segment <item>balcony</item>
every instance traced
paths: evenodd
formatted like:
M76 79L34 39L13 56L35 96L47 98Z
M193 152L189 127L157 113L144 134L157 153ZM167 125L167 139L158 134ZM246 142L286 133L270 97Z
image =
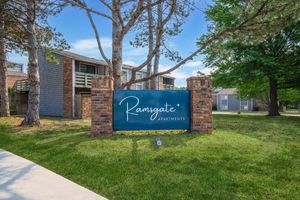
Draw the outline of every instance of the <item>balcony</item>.
M103 75L91 74L79 72L76 72L75 75L75 87L84 88L91 88L92 77L93 78L95 76L101 76Z
M163 89L166 90L174 90L174 85L168 84L163 84Z
M25 92L29 91L29 83L28 79L23 79L25 80L18 80L14 83L13 90L16 92Z

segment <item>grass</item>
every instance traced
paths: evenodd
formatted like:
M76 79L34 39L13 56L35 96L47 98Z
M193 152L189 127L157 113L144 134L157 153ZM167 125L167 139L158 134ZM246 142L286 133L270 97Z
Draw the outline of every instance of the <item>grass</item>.
M292 114L300 114L300 113L299 109L287 109L286 112L283 113Z
M92 138L88 136L89 128L89 121L76 120L42 119L43 126L39 128L21 128L17 126L21 119L17 117L5 118L0 118L0 147L31 160L45 167L110 199L234 199L297 199L300 195L300 136L300 117L274 117L242 115L213 115L214 131L213 135L185 134L181 131L158 131L126 132L110 137ZM154 142L157 135L162 139L163 145L159 147L155 146Z

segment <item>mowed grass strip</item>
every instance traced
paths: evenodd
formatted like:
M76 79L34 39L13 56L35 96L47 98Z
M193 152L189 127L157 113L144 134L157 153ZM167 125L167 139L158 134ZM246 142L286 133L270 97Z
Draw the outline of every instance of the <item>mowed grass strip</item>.
M67 120L52 118L43 119L41 128L30 127L24 128L16 126L22 121L20 117L0 118L0 147L24 157L41 165L110 199L229 199L297 199L300 195L300 136L300 117L276 117L237 115L213 115L214 132L210 135L190 134L184 134L184 131L147 131L125 132L110 137L90 138L89 133L89 120ZM155 145L155 139L158 135L161 139L163 144L160 148Z

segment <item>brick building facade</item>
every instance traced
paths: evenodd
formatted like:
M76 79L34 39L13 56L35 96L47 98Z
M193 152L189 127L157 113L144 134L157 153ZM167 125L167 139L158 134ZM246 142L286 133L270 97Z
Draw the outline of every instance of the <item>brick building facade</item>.
M91 115L91 90L92 78L104 76L108 74L108 67L104 61L90 58L66 51L53 53L53 56L56 58L57 62L49 62L44 56L43 51L38 51L38 60L40 72L41 94L41 115L56 116L71 118L89 118ZM159 88L162 89L174 89L174 78L169 76L161 76ZM131 77L131 70L134 66L124 65L123 68L123 80L129 80ZM145 89L145 83L137 83L132 85L130 89L136 90ZM144 70L137 73L137 78L141 78L145 77L146 73Z

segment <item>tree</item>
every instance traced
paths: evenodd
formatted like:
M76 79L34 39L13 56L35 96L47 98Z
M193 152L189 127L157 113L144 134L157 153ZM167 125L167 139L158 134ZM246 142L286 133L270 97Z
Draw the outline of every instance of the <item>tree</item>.
M130 85L131 84L122 84L122 62L123 58L122 53L123 42L124 38L133 27L136 23L139 18L147 9L156 5L162 2L162 0L156 0L150 4L143 0L136 1L132 0L127 1L113 0L109 3L104 0L99 0L99 5L105 7L109 12L109 14L93 9L88 6L84 0L66 0L64 1L70 4L79 7L85 10L92 27L95 33L95 35L99 49L101 55L108 65L110 70L110 74L114 76L114 83L115 89L121 89ZM99 34L91 14L96 14L112 21L112 51L111 60L107 58L102 48L100 39ZM137 67L132 69L132 79L135 79L136 75L136 72L143 68L148 64L155 54L160 45L160 38L156 43L154 47L153 52L148 57L141 65ZM168 7L168 13L162 21L162 28L169 20L176 7L176 0L171 0L171 3ZM158 37L161 37L165 30L161 29L159 31Z
M154 40L154 22L152 10L152 7L150 6L152 2L152 0L147 0L147 5L149 6L147 10L147 13L148 29L149 34L148 39L148 58L150 57L153 50ZM152 73L152 59L147 65L147 77L149 77ZM149 79L146 83L146 89L150 89L151 87L151 82ZM158 6L160 8L162 4L161 2ZM157 14L160 16L162 16L161 12ZM158 10L160 10L159 8Z
M28 34L28 72L29 88L27 110L25 117L21 125L39 125L40 123L39 115L40 97L40 83L37 59L37 41L36 34L37 36L36 29L36 2L31 0L27 0L26 5L26 12L27 18L26 23Z
M2 116L10 116L9 103L9 98L7 84L7 53L13 51L20 53L23 52L24 48L23 44L26 39L25 34L22 28L23 25L18 23L19 22L18 15L19 11L12 9L11 5L14 3L12 1L4 0L0 0L1 5L0 6L0 64L0 100L1 98L0 107L0 112Z
M182 26L192 10L194 10L194 0L190 0L188 1L177 1L176 9L173 13L171 18L167 24L163 27L165 30L160 42L161 44L156 53L154 57L151 61L147 64L147 77L148 77L159 72L159 63L161 54L167 58L173 61L180 61L181 59L178 51L173 50L169 47L168 42L172 36L176 36L182 32ZM158 8L149 8L146 14L141 16L137 22L137 24L134 29L136 35L133 42L131 41L132 46L137 47L143 47L148 46L148 57L151 55L155 41L159 34L158 30L162 29L162 19L165 14L164 12L166 5L170 5L170 1L164 0L156 6ZM146 89L158 89L158 81L157 77L146 82ZM148 0L148 3L151 3L151 0ZM153 66L152 63L153 59L154 59Z
M51 1L49 0L12 0L7 2L7 9L9 10L10 16L14 20L14 24L10 22L10 26L15 27L12 35L6 40L15 45L16 49L28 54L28 79L29 83L28 104L27 112L21 125L40 125L39 113L40 91L39 72L37 60L37 48L46 48L46 53L54 49L64 49L68 47L65 41L61 38L61 34L56 32L53 28L48 25L47 20L48 16L58 14L65 4L58 4L56 0Z
M21 30L20 32L20 27L17 22L17 20L14 15L14 12L10 9L8 0L0 0L0 57L0 112L0 116L10 116L9 104L9 100L7 82L7 52L14 51L20 51L21 49L19 43L25 40L24 35Z
M7 69L7 64L6 57L7 59L6 52L6 43L4 38L5 36L5 18L6 20L5 11L5 7L6 3L2 0L1 0L0 7L0 92L0 105L1 107L0 112L0 116L8 116L10 115L9 108L8 90L7 83L7 77L6 73Z
M169 69L161 72L153 73L151 76L139 79L136 79L136 72L144 68L156 54L161 44L161 37L165 31L164 26L170 19L178 4L178 0L174 0L168 7L169 13L163 18L161 28L157 30L159 38L157 38L152 52L142 64L132 69L132 76L130 80L122 84L122 46L124 37L136 24L139 18L149 7L146 1L140 0L136 1L130 0L126 1L114 0L111 1L99 0L99 5L106 8L109 11L105 13L90 7L86 4L84 0L64 0L72 5L79 7L85 10L89 19L95 34L100 52L103 58L108 64L115 81L115 89L123 89L134 83L147 81L154 78L171 72L177 69L188 61L191 60L205 49L221 40L234 36L246 39L254 38L259 39L266 38L275 33L281 28L293 22L299 18L300 3L296 0L289 0L285 1L277 0L254 0L245 2L234 0L217 0L213 6L209 7L207 13L208 17L213 17L227 22L220 24L210 26L210 32L202 36L198 44L200 47ZM112 61L110 61L103 51L98 31L92 18L92 14L101 16L112 21L112 38L113 42ZM155 6L162 2L162 0L156 0L150 6Z
M290 88L288 89L280 89L278 92L278 96L280 104L284 111L287 106L291 106L296 107L298 106L299 109L300 103L300 88Z
M279 106L278 89L296 88L300 86L300 21L285 28L272 37L262 42L251 44L246 44L239 39L233 38L224 42L217 47L219 48L211 48L206 50L207 56L208 54L206 61L209 66L215 66L217 69L213 76L217 84L222 85L229 85L239 87L244 95L250 97L268 97L269 111L269 116L274 116L279 115Z

